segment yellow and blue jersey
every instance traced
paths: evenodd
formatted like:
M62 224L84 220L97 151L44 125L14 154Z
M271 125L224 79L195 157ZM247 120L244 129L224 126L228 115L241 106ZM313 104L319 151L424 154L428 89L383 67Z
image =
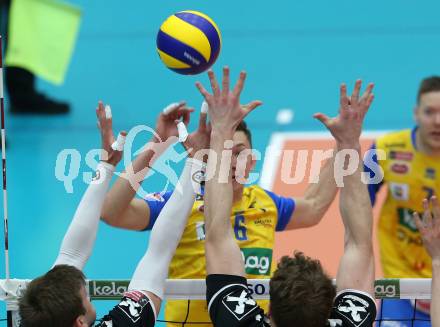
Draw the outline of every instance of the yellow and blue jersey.
M258 186L244 187L243 195L241 201L234 204L231 213L230 219L234 234L242 253L248 278L269 278L276 267L273 261L273 251L275 231L283 231L288 224L295 209L295 203L293 199L279 196ZM204 247L205 232L204 225L204 210L203 193L197 196L186 227L169 269L169 278L176 279L202 279L206 278ZM167 321L185 321L189 301L167 301L165 317ZM146 228L151 228L163 207L171 195L171 191L161 195L157 193L146 199L150 209L150 225ZM209 322L210 320L207 309L206 301L191 301L187 322ZM268 301L262 301L261 305L267 310Z
M417 150L416 141L416 128L391 133L377 139L372 148L386 152L386 159L377 161L377 157L373 157L373 161L379 164L383 171L383 179L381 183L368 185L371 200L374 205L377 193L383 184L387 184L387 193L385 202L381 210L378 232L382 266L385 278L430 278L432 274L431 269L431 260L425 249L420 235L416 227L412 216L413 212L423 213L422 200L440 192L440 159L429 156ZM368 167L365 171L371 171Z

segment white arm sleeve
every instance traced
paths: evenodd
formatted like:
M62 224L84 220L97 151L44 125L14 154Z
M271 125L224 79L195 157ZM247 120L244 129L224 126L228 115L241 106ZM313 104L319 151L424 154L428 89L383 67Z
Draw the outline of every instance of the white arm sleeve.
M169 264L179 243L184 230L195 199L196 192L198 192L204 175L204 166L203 162L192 159L187 159L184 169L177 185L173 193L160 213L158 218L154 225L150 235L149 245L144 257L140 260L129 286L129 290L135 290L148 291L163 299L166 278L168 277Z
M103 204L115 167L105 162L99 162L97 169L96 176L88 187L82 198L71 223L63 239L59 253L54 265L67 264L82 270L91 254L95 241L101 214Z

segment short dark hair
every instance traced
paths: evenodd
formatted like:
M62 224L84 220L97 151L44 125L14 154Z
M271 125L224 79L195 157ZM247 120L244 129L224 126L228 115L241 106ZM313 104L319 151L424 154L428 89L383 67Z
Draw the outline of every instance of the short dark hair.
M271 316L274 322L277 327L299 326L304 327L324 327L330 315L334 299L336 295L336 291L329 276L324 271L319 260L314 260L300 252L295 252L293 257L286 256L282 257L274 274L270 281L270 304Z
M85 285L85 277L83 273L75 267L66 265L58 265L46 273L46 274L35 279L28 285L23 295L19 300L19 312L21 319L21 327L69 327L73 325L77 317L86 313L80 294L81 287Z
M418 92L417 97L417 103L421 102L420 101L421 96L426 93L440 91L440 77L438 76L433 76L425 78L421 81Z
M236 132L241 131L242 133L243 131L246 136L249 142L251 149L252 147L252 136L250 131L248 127L247 126L246 122L243 119L239 124L237 128L236 127Z

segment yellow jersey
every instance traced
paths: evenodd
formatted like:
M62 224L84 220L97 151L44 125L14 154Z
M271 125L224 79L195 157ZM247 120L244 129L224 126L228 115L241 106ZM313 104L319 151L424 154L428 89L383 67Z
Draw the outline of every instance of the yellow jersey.
M295 207L294 199L281 197L263 189L258 186L250 186L244 188L242 199L233 206L230 219L234 234L242 253L248 278L269 278L276 267L272 260L275 231L284 230L290 219ZM206 278L204 243L205 236L204 221L204 208L203 195L198 195L195 202L187 224L169 269L169 279L202 279ZM166 305L165 317L166 321L184 322L210 322L206 301L191 300L189 304L189 314L187 318L188 304L187 299L177 301L168 301ZM172 193L168 192L162 195L156 194L146 200L150 208L150 226L146 228L151 228L160 211ZM259 301L263 309L267 310L268 301ZM197 324L197 326L211 326L211 324ZM180 326L181 324L170 324L168 326Z
M423 245L421 237L417 229L412 216L413 212L423 213L422 200L440 192L440 160L422 153L417 150L415 139L417 129L394 132L378 138L373 148L385 151L386 160L377 160L384 173L383 180L379 185L369 185L370 196L374 204L376 193L382 184L386 184L388 189L385 202L381 210L378 233L382 266L385 278L431 278L431 260Z

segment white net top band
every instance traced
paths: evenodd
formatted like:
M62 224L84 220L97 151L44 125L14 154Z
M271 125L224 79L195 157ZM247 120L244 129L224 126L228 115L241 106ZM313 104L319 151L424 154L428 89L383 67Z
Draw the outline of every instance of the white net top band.
M375 288L375 297L378 299L386 298L393 299L431 299L431 279L381 279L376 281ZM202 300L206 299L206 284L204 279L169 279L166 283L165 299L171 299ZM128 289L129 280L88 280L88 292L92 300L119 300ZM9 280L0 280L0 300L6 301L15 300L21 295L27 284L30 280L11 279ZM248 286L249 289L255 299L269 299L269 279L248 279Z

